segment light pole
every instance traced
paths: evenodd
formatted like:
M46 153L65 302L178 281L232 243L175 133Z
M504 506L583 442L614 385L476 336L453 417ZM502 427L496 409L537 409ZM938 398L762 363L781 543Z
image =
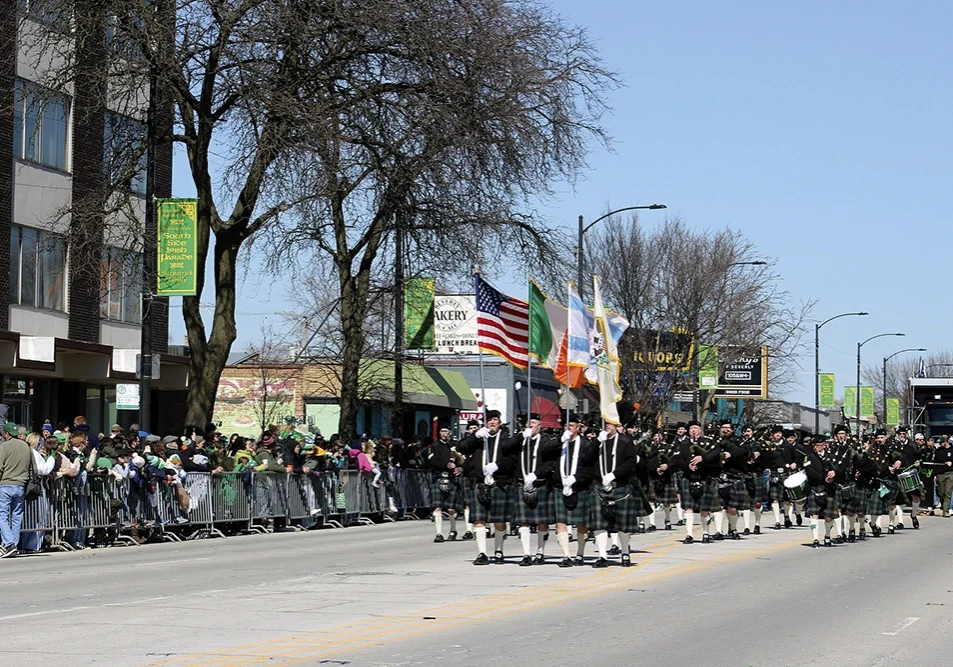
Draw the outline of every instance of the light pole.
M900 354L912 351L922 352L927 351L926 348L908 348L899 351L884 358L883 361L882 382L883 402L883 408L884 422L886 425L887 417L887 406L886 402L887 398L887 364L889 360Z
M826 324L832 321L843 317L852 316L865 316L870 313L864 312L851 312L837 315L827 319L819 324L815 325L815 412L814 435L817 435L819 431L819 376L820 372L819 359L819 330Z
M583 279L583 257L584 253L583 246L584 234L595 225L605 219L618 213L634 210L658 210L668 208L665 204L656 204L637 206L625 207L608 212L587 225L584 225L584 216L580 215L578 219L577 254L576 258L577 264L577 288L579 292L580 299L584 302Z
M877 338L889 336L905 336L905 333L883 333L871 337L863 341L858 343L857 348L856 390L856 410L855 417L857 424L857 435L859 440L860 434L861 395L861 350L863 345Z
M941 363L937 364L931 364L926 366L926 370L929 370L930 368L939 367L953 367L953 364L949 363Z

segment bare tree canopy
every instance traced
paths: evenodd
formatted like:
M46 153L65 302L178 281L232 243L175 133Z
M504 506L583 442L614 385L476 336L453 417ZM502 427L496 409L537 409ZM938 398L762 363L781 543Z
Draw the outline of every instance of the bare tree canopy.
M203 292L207 254L213 253L214 310L210 332L201 318L199 296L184 298L183 311L192 355L186 423L202 423L210 417L221 372L235 338L236 260L245 242L270 229L268 253L275 257L323 255L332 262L339 289L344 351L341 431L353 431L358 402L357 378L373 271L396 226L404 227L411 257L441 259L457 273L518 254L528 260L546 254L555 239L534 217L521 213L557 179L574 179L584 164L589 140L608 141L599 120L605 109L603 95L616 79L602 64L585 30L568 24L539 0L336 0L106 0L94 3L46 0L51 16L68 17L72 30L62 30L65 19L46 22L27 19L29 30L21 31L36 62L57 63L42 73L48 86L61 91L90 75L89 58L77 58L76 53L97 54L104 73L101 102L131 117L141 117L150 70L157 78L160 106L173 130L160 138L183 145L198 200L198 290Z
M919 369L919 363L922 356L927 377L944 378L953 377L953 350L944 349L933 352L920 354L913 352L891 358L887 365L886 383L887 397L900 399L901 419L907 414L908 408L912 408L908 391L908 380L916 376ZM877 362L864 365L862 369L862 384L875 387L875 398L876 412L885 423L885 416L883 358Z

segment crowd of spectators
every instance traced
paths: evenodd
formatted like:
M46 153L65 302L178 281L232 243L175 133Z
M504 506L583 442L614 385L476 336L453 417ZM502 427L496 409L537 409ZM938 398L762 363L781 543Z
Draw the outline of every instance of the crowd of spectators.
M24 510L23 488L32 474L48 486L64 477L75 488L85 487L92 475L108 475L154 493L158 482L175 487L178 511L168 520L186 524L192 501L183 483L189 473L208 473L213 476L225 473L291 473L308 476L334 478L347 469L358 471L376 488L386 486L387 512L396 512L392 487L395 469L423 468L430 442L428 438L406 442L385 435L376 441L366 437L346 442L336 434L326 439L318 432L303 432L294 417L287 418L284 424L270 427L257 438L223 435L214 423L186 428L182 434L162 436L146 432L134 423L128 430L114 424L108 433L94 433L83 416L55 425L47 419L38 434L6 421L0 404L0 422L5 440L0 446L0 529L2 533L1 558L40 551L48 546L49 536L40 531L21 532ZM88 548L92 531L85 529L71 530L65 540L72 549ZM116 513L124 509L123 501L114 500ZM32 471L25 467L32 457Z

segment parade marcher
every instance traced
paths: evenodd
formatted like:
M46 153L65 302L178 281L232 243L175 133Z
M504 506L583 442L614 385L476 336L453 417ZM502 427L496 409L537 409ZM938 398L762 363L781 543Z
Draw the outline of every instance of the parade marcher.
M950 506L953 499L953 448L948 437L942 436L938 445L933 454L933 464L936 488L940 501L940 506L942 510L942 517L950 518Z
M739 512L749 506L745 485L745 475L748 465L747 449L734 439L734 427L731 421L726 420L721 423L718 445L721 450L722 464L722 471L718 482L719 496L727 516L728 530L727 534L729 539L742 539L737 529ZM716 522L716 536L722 532Z
M569 417L566 428L560 439L556 473L551 478L556 487L555 500L556 539L563 553L563 560L559 563L559 567L570 567L574 565L583 565L592 496L591 488L595 475L594 465L598 454L598 440L594 445L581 435L579 418L574 415ZM575 525L577 530L577 555L572 559L569 555L569 525Z
M607 424L598 437L599 446L597 461L598 473L594 483L594 495L589 524L595 535L595 541L599 556L592 567L603 568L608 566L607 553L609 531L619 535L622 567L631 566L630 553L630 534L638 529L640 518L651 510L635 476L638 457L633 439L614 424Z
M804 468L808 481L807 512L810 518L810 525L813 537L813 548L820 547L818 520L823 517L825 528L824 547L832 546L831 532L836 514L835 498L838 475L834 459L828 449L828 443L821 437L817 437L804 460Z
M774 529L778 531L781 527L782 514L781 509L781 504L786 498L783 482L789 473L790 451L783 438L784 428L778 425L770 427L769 438L760 445L760 455L757 468L768 471L768 496L775 519ZM791 527L791 520L785 515L784 520L786 529Z
M934 514L936 492L935 483L935 478L936 470L932 464L934 460L935 442L934 444L932 437L928 443L923 433L916 433L913 438L914 442L920 453L921 469L921 476L923 480L923 487L921 497L921 502L926 499L926 507L921 506L921 510L932 515Z
M688 425L684 422L678 422L676 425L676 431L672 444L676 453L681 452L684 444L688 441L689 437L688 432ZM675 503L678 519L676 526L684 526L684 512L680 500L683 474L680 470L674 474L679 502Z
M720 459L721 451L718 446L702 435L702 429L698 422L690 422L688 438L682 442L679 454L679 469L683 474L681 492L681 504L684 512L686 531L685 544L691 544L694 540L693 536L694 516L696 512L700 513L703 532L703 543L711 543L710 520L711 513L720 511L721 507L717 491L717 478L721 470Z
M511 439L503 427L499 410L488 410L486 414L486 426L467 436L458 446L458 450L468 457L466 470L472 484L468 497L476 538L478 555L473 565L487 565L490 561L487 555L486 523L495 525L493 563L504 564L503 544L506 534L506 524L512 516L514 493L514 482L518 465L517 459L522 443L521 435Z
M901 424L896 430L894 448L900 451L901 469L920 468L923 457L921 446L914 440L908 439L908 428ZM912 525L914 529L920 529L918 515L922 499L923 489L919 487L905 492L911 504ZM896 523L896 529L904 529L902 510L898 505Z
M740 445L747 462L743 473L745 490L747 495L746 508L743 512L745 526L743 535L760 534L761 530L760 524L764 504L769 502L768 489L763 468L759 459L761 455L760 444L751 426L746 426L743 431L742 439Z
M857 511L856 498L857 494L855 481L854 466L856 452L848 440L846 430L842 427L835 427L832 435L827 441L826 451L829 456L837 473L837 481L835 485L834 501L839 517L835 517L834 530L836 534L834 542L839 544L846 541L852 543L856 541L856 517Z
M884 429L878 429L875 433L873 441L864 442L864 454L859 466L860 477L869 491L867 495L866 513L870 521L872 537L880 537L882 533L879 519L884 513L888 503L895 500L897 490L896 482L889 479L889 469L892 463L888 461L889 453L886 441L886 435ZM888 532L893 533L893 528L890 524Z
M788 475L798 471L801 467L799 462L803 460L807 452L804 444L799 444L797 440L797 433L790 429L783 432L786 448L785 454L787 462ZM800 527L803 523L803 502L792 502L789 500L785 500L785 527L789 529L794 521Z
M649 460L650 482L654 488L654 494L656 502L661 505L665 530L672 530L671 512L674 506L680 511L679 498L679 477L677 473L677 463L680 451L680 446L676 441L665 442L662 433L658 432L653 437L653 442L655 446L656 456Z
M451 431L448 425L440 425L437 440L430 449L428 457L428 465L432 473L432 494L433 517L436 534L434 539L434 543L442 543L445 539L443 533L443 513L447 512L450 523L450 529L447 539L454 541L457 537L456 523L458 515L464 508L463 492L460 483L463 470L456 458L454 448L455 444L451 439Z
M475 539L474 528L470 515L470 511L469 498L471 494L468 492L470 485L470 478L464 473L461 483L464 493L464 520L466 531L462 537L462 540L466 541ZM474 435L481 425L479 421L471 419L467 424L466 434Z
M555 523L555 499L552 481L558 458L558 441L541 433L541 422L539 413L530 413L528 426L522 433L523 442L520 457L519 478L521 482L515 502L514 524L518 526L519 536L524 555L520 566L540 565L545 563L545 546L548 539L549 524ZM531 555L532 543L531 529L536 526L536 546L535 555Z
M661 437L656 440L647 438L632 439L636 453L636 470L631 484L633 492L637 495L636 499L640 517L638 532L643 533L657 530L654 518L657 499L655 488L651 476L654 471L652 467L652 462L658 459ZM611 554L621 553L620 547L616 545L618 538L613 532L613 546Z

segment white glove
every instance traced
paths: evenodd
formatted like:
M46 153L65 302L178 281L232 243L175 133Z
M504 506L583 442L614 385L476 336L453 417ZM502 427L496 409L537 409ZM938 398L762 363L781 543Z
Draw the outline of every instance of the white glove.
M576 483L576 479L575 476L571 475L563 479L563 483L564 487L571 487Z
M565 443L569 442L572 438L570 431L566 430L568 431L564 431L561 437L561 443Z
M480 429L476 431L475 436L479 438L485 439L490 437L490 433L489 429L485 427L481 427Z
M533 433L532 428L527 427L527 428L523 430L522 435L524 439L528 439L532 437Z
M599 433L598 437L598 441L602 443L606 442L608 438L608 434L607 431L603 430Z
M483 471L486 476L493 476L498 469L498 465L494 462L490 462L484 466Z
M525 475L524 480L524 484L525 488L530 489L532 488L534 483L537 479L537 477L534 473L530 472Z
M564 486L563 489L563 495L566 496L571 496L573 492L571 486Z
M603 486L609 487L615 479L615 474L611 472L603 476L602 481Z

